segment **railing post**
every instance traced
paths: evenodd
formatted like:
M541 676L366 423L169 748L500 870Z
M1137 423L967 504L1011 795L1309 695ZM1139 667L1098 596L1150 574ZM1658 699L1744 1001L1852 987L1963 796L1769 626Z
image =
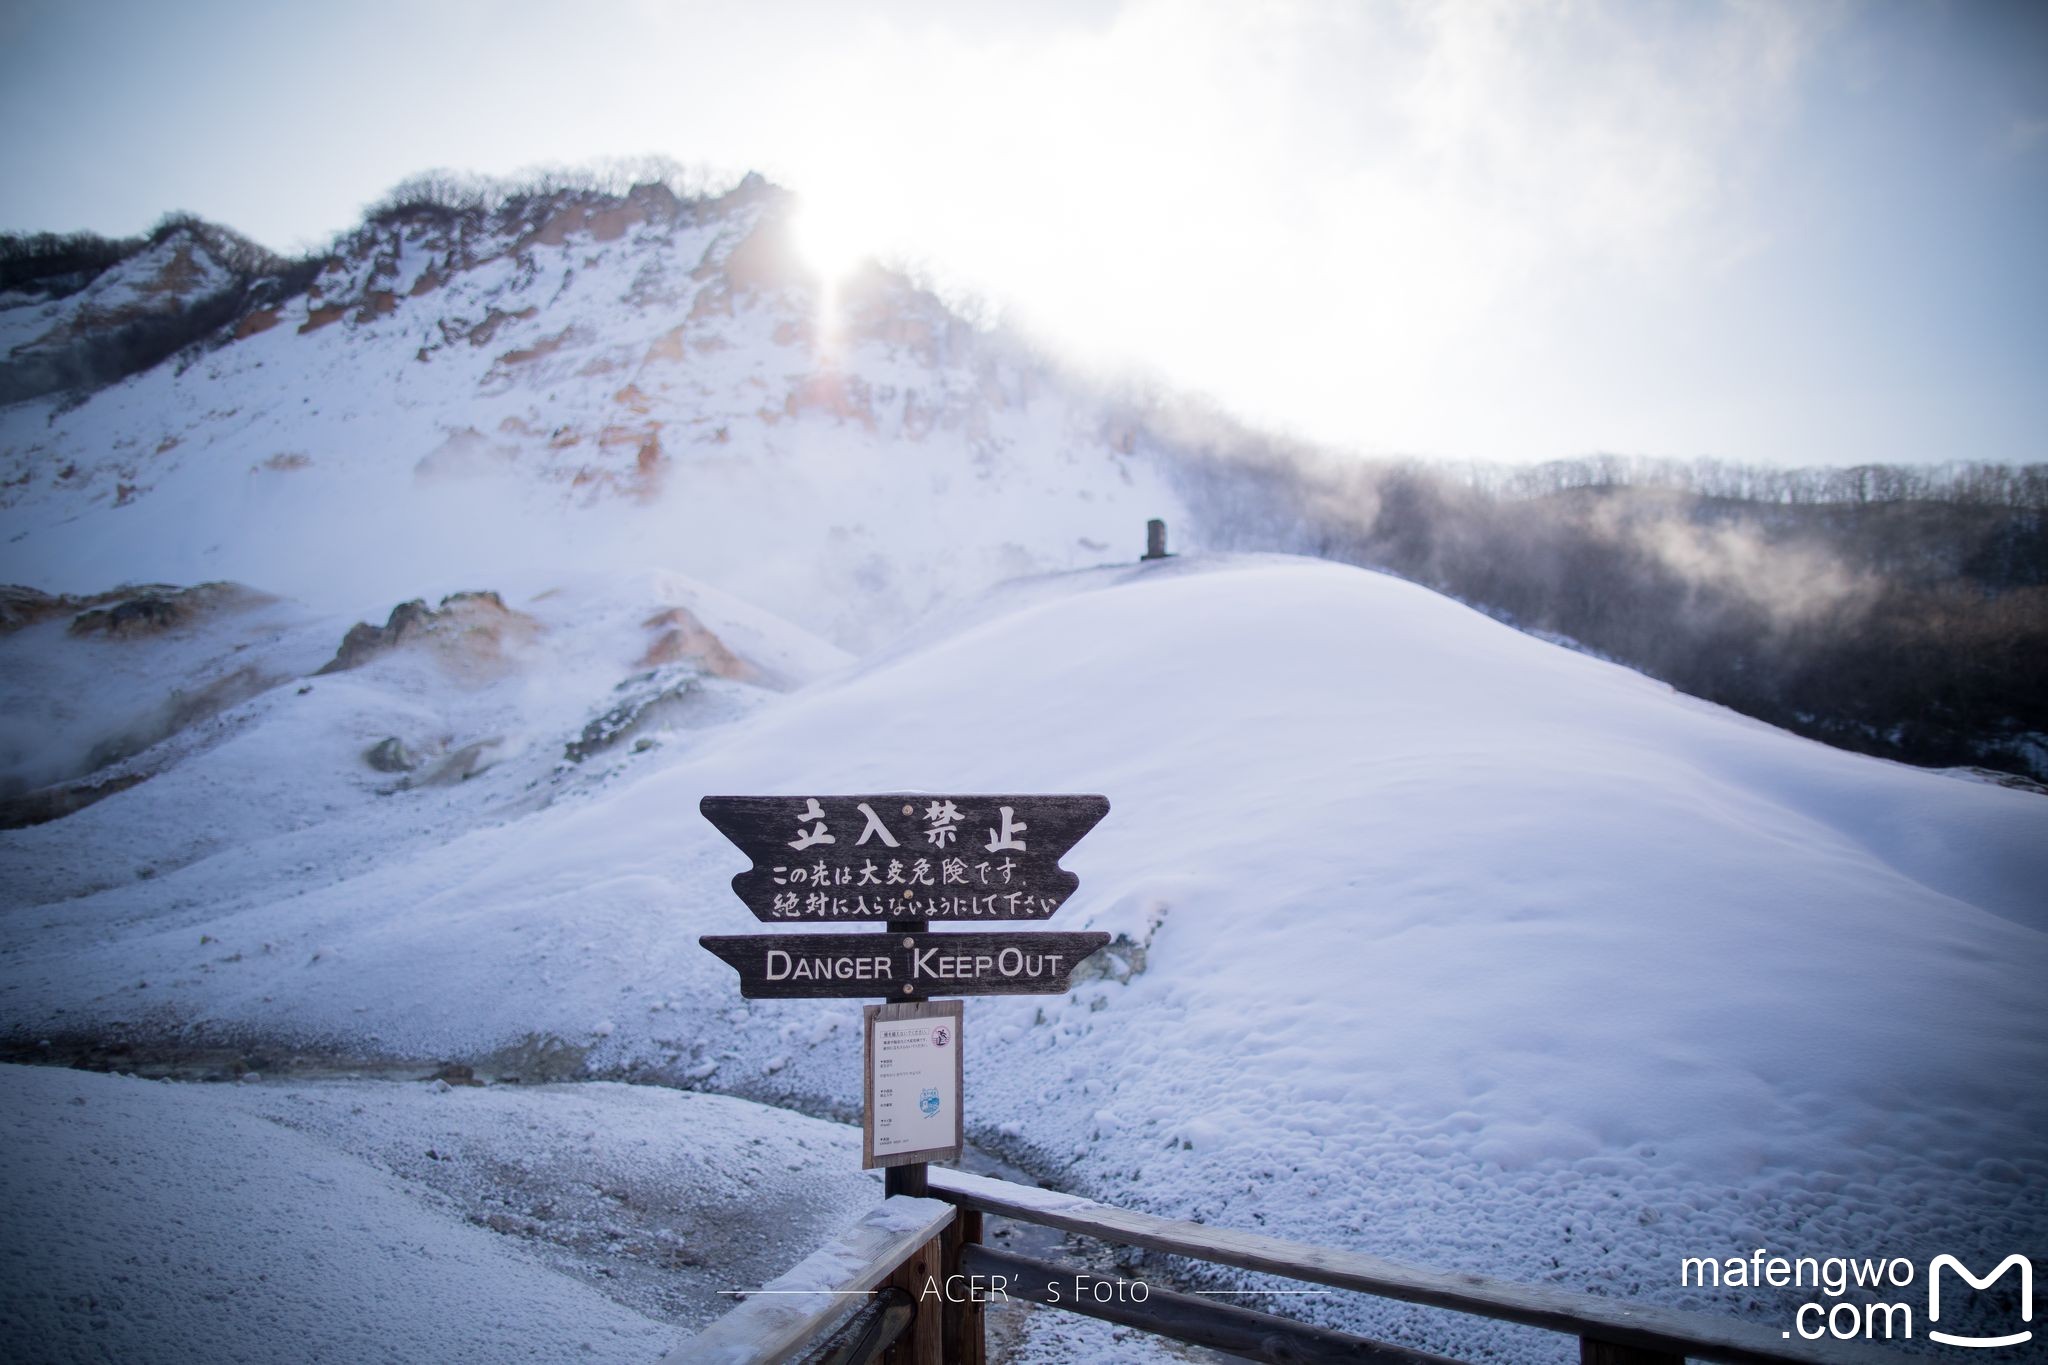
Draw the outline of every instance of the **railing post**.
M894 1285L886 1285L877 1291L868 1308L859 1313L827 1343L826 1353L816 1361L816 1365L870 1365L908 1329L915 1316L915 1304L908 1294Z
M985 1365L986 1346L984 1308L979 1295L963 1289L957 1302L950 1294L944 1301L944 1358L948 1365ZM963 1209L941 1236L943 1273L947 1276L966 1273L960 1260L967 1247L980 1244L982 1237L982 1217L981 1212Z
M1622 1345L1583 1335L1580 1339L1580 1365L1685 1365L1685 1357L1658 1350Z
M944 1275L942 1248L944 1232L924 1244L891 1275L887 1283L902 1289L911 1296L915 1304L915 1312L908 1330L883 1357L884 1365L945 1365L943 1353L943 1294L926 1294L926 1285L935 1279L943 1289ZM921 1163L917 1168L921 1175L924 1169Z
M886 1168L884 1174L884 1184L885 1198L900 1195L914 1197L928 1197L929 1188L928 1163L915 1162Z

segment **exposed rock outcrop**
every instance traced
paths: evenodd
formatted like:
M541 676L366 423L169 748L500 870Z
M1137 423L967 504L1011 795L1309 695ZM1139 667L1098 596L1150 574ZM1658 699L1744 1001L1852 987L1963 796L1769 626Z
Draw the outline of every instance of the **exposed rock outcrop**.
M73 636L97 634L116 639L159 633L182 626L214 611L243 609L276 600L270 596L230 582L209 582L182 589L162 584L121 589L93 600L104 604L81 612L68 628Z
M443 666L452 674L469 681L484 682L505 674L512 666L505 649L536 638L542 627L531 617L506 607L497 592L458 592L443 598L437 610L419 598L398 604L382 627L360 622L347 632L334 658L316 672L318 676L351 670L413 642L430 643Z
M691 700L699 688L698 675L690 668L673 666L634 676L616 685L617 703L586 725L578 738L565 745L564 758L577 764L596 754L613 749L627 740L682 721L690 709Z
M383 627L377 627L360 621L347 632L334 658L316 672L316 676L351 670L395 648L411 633L416 633L422 622L434 615L422 599L414 599L395 606Z
M77 611L84 604L78 599L50 594L23 585L0 585L0 634L6 634L54 617Z
M764 681L759 669L736 654L685 607L672 607L653 615L642 623L642 629L658 632L638 662L641 668L657 668L677 664L689 664L702 673L727 680L759 685Z
M0 585L0 636L64 615L75 616L69 631L74 636L102 634L114 639L152 633L188 623L211 611L244 609L277 600L273 597L232 582L209 582L186 588L162 584L125 585L105 592L80 596L48 593L25 585Z
M58 784L19 796L0 798L0 830L16 829L61 819L100 800L137 785L148 778L149 773L129 773L107 778Z
M34 251L15 273L20 277L0 306L17 341L0 358L0 404L62 390L93 388L145 368L235 319L258 272L283 263L225 227L174 216L148 236L120 242L97 241L102 253L118 258L78 269L55 241L47 273L34 273Z
M420 766L421 758L397 736L390 736L380 741L365 751L364 758L368 765L377 771L389 773L404 773L413 771Z
M472 778L494 766L503 755L504 737L492 736L460 747L418 777L405 779L400 785L404 787L454 785Z

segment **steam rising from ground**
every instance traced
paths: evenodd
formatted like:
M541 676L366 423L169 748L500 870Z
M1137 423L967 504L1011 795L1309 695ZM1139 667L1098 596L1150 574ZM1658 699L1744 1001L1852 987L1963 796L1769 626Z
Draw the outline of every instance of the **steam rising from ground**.
M1595 459L1516 470L1348 460L1273 442L1197 413L1171 426L1186 444L1181 486L1195 519L1193 541L1207 548L1288 550L1393 570L1544 635L1561 636L1696 694L1832 743L1925 764L1972 764L2048 778L2048 697L2030 660L2048 649L2048 467L1972 466L1784 470Z
M1692 586L1693 592L1736 597L1762 608L1777 627L1797 626L1834 612L1872 602L1881 587L1876 574L1850 566L1838 550L1818 543L1773 543L1759 527L1735 523L1702 524L1684 519L1682 508L1647 519L1632 515L1620 503L1606 502L1592 508L1591 524L1613 539L1637 549Z

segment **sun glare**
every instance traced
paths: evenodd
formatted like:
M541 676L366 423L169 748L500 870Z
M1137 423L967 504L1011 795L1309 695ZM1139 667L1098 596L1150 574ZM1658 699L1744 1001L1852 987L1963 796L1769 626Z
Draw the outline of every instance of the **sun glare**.
M792 242L801 261L819 277L816 305L816 338L824 354L836 353L841 343L841 296L849 280L874 256L873 236L862 230L859 216L807 194L791 223Z
M854 215L816 202L807 197L794 218L792 231L795 247L806 264L820 275L829 287L844 281L868 258L872 250Z

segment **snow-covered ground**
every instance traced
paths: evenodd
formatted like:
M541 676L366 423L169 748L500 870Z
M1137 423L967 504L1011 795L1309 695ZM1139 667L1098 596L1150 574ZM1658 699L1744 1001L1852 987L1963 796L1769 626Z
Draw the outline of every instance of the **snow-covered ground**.
M187 1084L50 1068L0 1065L0 1197L9 1213L0 1264L0 1357L23 1362L661 1360L750 1289L773 1283L874 1206L880 1181L858 1171L859 1130L725 1097L603 1082L521 1087L245 1076L238 1085ZM998 1358L1017 1362L1214 1360L1218 1357L1089 1319L1000 1304L991 1312L990 1339Z
M0 1355L15 1361L653 1361L729 1302L718 1291L762 1283L873 1205L875 1183L858 1172L858 1132L721 1097L606 1084L492 1088L359 1082L185 1086L65 1070L0 1066L0 1197L7 1211L6 1255L0 1257Z
M1053 928L1107 930L1116 942L1066 997L970 1000L965 1023L971 1138L1045 1180L1113 1203L1356 1247L1411 1262L1789 1321L1793 1295L1681 1289L1679 1256L1990 1256L2048 1243L2048 808L2040 796L1823 749L1527 635L1390 577L1285 557L1127 562L1152 515L1187 530L1160 457L1171 445L1114 401L889 275L820 281L788 249L786 200L755 182L714 203L553 196L485 226L425 216L367 225L304 295L247 313L220 340L102 390L0 406L0 582L91 595L123 583L232 584L166 598L123 624L11 592L0 611L0 811L76 812L0 835L0 1039L13 1055L265 1072L240 1087L163 1086L49 1070L7 1071L10 1329L82 1358L275 1358L282 1339L337 1358L605 1354L647 1359L718 1308L716 1272L774 1274L872 1197L842 1129L716 1097L605 1082L652 1081L844 1119L858 1115L857 1002L747 1002L698 934L757 931L727 886L744 861L696 812L706 793L1101 792L1114 808L1066 861L1082 883ZM1570 1344L1341 1297L1289 1309L1470 1358L1541 1361ZM1032 1361L1137 1350L1097 1325L1052 1321L1011 1345ZM794 1165L768 1214L737 1215L735 1152ZM524 1082L479 1090L317 1079L350 1064ZM9 295L0 328L38 336L64 318Z
M419 648L259 696L224 714L235 735L68 819L3 835L7 907L0 919L0 1026L6 1034L471 1063L484 1075L518 1072L667 1080L846 1117L858 1109L857 1002L748 1002L696 935L757 930L725 883L745 863L695 811L705 793L905 790L1103 792L1113 811L1066 861L1081 883L1055 927L1117 934L1108 969L1062 998L972 999L966 1019L970 1134L1046 1178L1115 1203L1356 1247L1406 1261L1788 1320L1794 1297L1682 1291L1678 1256L1986 1254L2042 1245L2048 1214L2048 804L2033 795L1832 751L1674 693L1632 672L1547 645L1393 578L1304 560L1200 558L1038 577L961 608L860 664L814 648L808 685L788 693L736 682L733 707L650 748L573 766L556 756L632 663L646 583L593 587L530 646L562 657L469 691ZM522 677L561 700L527 712L525 754L455 785L394 789L361 763L401 692L450 720L523 694ZM1297 1308L1435 1350L1529 1360L1526 1341L1397 1306L1309 1301ZM801 634L756 619L757 639L797 653Z

